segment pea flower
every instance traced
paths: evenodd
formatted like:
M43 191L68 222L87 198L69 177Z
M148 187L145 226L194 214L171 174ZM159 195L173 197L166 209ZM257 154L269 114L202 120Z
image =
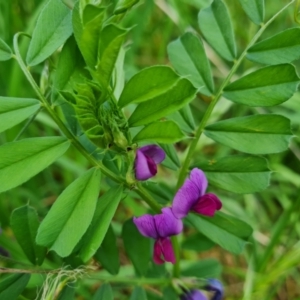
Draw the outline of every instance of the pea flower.
M208 281L208 285L204 288L208 291L212 291L214 292L214 296L213 296L212 300L222 300L224 292L222 283L219 280L215 279L209 279Z
M216 210L220 210L222 206L222 203L216 195L211 193L205 194L207 188L208 182L204 173L202 170L195 168L190 172L190 178L185 180L185 181L181 188L177 192L173 201L172 209L174 214L176 218L183 218L192 210L200 214L213 217Z
M142 147L138 149L136 153L135 164L135 173L136 179L140 180L141 181L146 180L156 175L157 171L157 164L161 163L165 158L165 151L156 145L148 145Z
M153 254L153 259L156 264L163 264L164 262L168 262L175 263L175 257L171 241L170 236L179 234L183 228L183 224L181 220L176 218L173 214L171 207L166 207L162 209L162 214L152 215L147 214L140 217L134 217L133 220L139 231L143 236L148 237L155 239L154 249Z
M185 294L180 297L181 300L207 300L207 298L203 293L198 290L193 290L189 291L189 292Z

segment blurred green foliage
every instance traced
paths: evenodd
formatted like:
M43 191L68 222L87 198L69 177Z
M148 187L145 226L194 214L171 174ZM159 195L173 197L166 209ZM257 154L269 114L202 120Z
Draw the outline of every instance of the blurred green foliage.
M209 257L217 258L223 266L223 281L226 287L226 299L260 299L265 300L280 299L292 300L300 299L300 273L298 268L300 259L300 246L298 242L300 237L300 137L300 93L296 93L292 99L274 108L250 108L238 104L233 106L225 100L221 101L213 113L213 119L246 115L253 111L269 113L279 113L291 118L295 137L292 141L290 150L282 153L269 155L270 167L274 171L270 187L265 192L248 195L235 195L222 191L216 191L224 201L225 210L250 223L254 229L253 240L243 255L237 256L226 253L217 247L199 245L199 248L186 247L183 254L187 258L199 259ZM210 0L143 0L123 20L124 27L132 27L128 44L125 63L127 79L131 78L139 69L155 64L169 64L167 56L167 45L189 29L198 31L197 18L198 11L209 4ZM61 191L83 173L88 162L77 152L70 148L67 154L50 167L18 188L0 194L0 220L4 233L0 238L0 245L10 250L13 259L18 261L20 269L25 260L24 255L14 239L9 224L10 214L16 208L28 203L37 209L40 217L44 216ZM11 46L13 35L21 30L31 34L39 11L46 1L38 0L0 0L0 37ZM1 96L22 97L35 97L34 93L15 61L0 62L0 92ZM238 0L227 0L234 26L239 54L242 51L257 28L248 18L239 4ZM120 225L133 214L139 215L146 210L131 197L127 197L117 212L113 225L118 238L121 234ZM43 111L37 118L37 122L31 124L22 137L56 135L58 131L56 126ZM287 28L298 26L293 19L293 7L289 7L266 31L260 39L267 38ZM212 144L204 138L198 147L199 160L207 160L229 154L233 151L224 146ZM229 64L217 57L211 48L207 47L208 56L213 64L213 73L216 78L223 78L230 68ZM77 288L77 299L90 299L100 285L98 281L85 279ZM207 98L198 98L192 104L192 112L198 124L207 106ZM34 299L37 285L42 285L42 275L33 275L24 298L19 299ZM266 20L270 17L289 1L285 0L280 1L266 0ZM13 140L18 134L24 123L0 134L0 145ZM118 284L113 286L115 299L128 299L133 289ZM51 268L63 263L54 253L50 253L46 263ZM43 64L32 68L32 71L38 81L44 69ZM254 65L246 60L239 69L240 74ZM57 58L54 54L47 64L47 68L55 68ZM28 40L24 37L21 42L22 54L26 53ZM186 148L185 141L176 145L180 155ZM123 249L121 255L121 264L125 266L128 262ZM4 265L8 267L14 263L9 260L0 260L0 266ZM172 182L172 175L165 171L161 175ZM150 289L148 299L160 299ZM132 273L132 267L123 270L124 275ZM71 256L65 263L76 264ZM299 75L300 67L299 61L295 62Z

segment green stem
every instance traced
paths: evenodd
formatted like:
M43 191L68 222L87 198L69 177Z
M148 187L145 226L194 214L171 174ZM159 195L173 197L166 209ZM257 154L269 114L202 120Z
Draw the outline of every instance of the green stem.
M166 285L171 284L172 280L171 278L146 278L140 277L142 278L121 277L115 276L116 277L104 276L96 276L95 280L96 279L104 282L117 283L126 283L134 285L143 285L147 284L152 285ZM95 278L90 278L93 279Z
M235 61L233 66L229 73L218 90L215 96L213 96L212 100L205 113L195 134L195 137L191 143L186 157L182 167L178 178L177 187L178 189L182 185L186 176L194 153L199 140L210 117L212 113L214 108L220 99L223 93L224 88L225 88L240 65L242 61L245 57L249 48L255 43L269 25L276 19L278 15L291 5L296 0L293 0L285 6L277 13L266 23L261 25L260 29L253 38L237 60Z
M178 237L177 236L173 236L171 237L172 245L173 247L176 260L173 269L173 277L178 278L180 277L180 246L178 241Z
M300 204L300 196L299 196L296 201L293 202L288 209L287 208L281 216L275 227L271 237L270 238L270 242L267 247L262 258L258 267L258 272L264 272L266 268L270 258L272 255L274 247L276 246L286 228L291 216L294 212L299 210Z

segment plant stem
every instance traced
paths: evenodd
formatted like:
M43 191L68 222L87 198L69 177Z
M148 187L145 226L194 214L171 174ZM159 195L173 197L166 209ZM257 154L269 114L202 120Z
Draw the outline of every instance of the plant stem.
M126 283L134 285L141 285L145 284L154 285L166 285L171 283L173 279L169 278L143 278L145 277L137 278L125 277L111 276L113 277L107 276L95 276L95 278L90 278L92 279L101 280L99 281L114 283Z
M177 236L173 236L171 237L172 245L173 247L176 260L173 269L173 277L178 278L180 277L180 246L178 241L178 237Z
M240 65L242 61L245 57L249 48L255 43L269 25L276 19L278 15L291 5L296 0L293 0L285 6L278 12L266 23L262 24L260 29L253 38L237 60L235 61L233 66L229 73L221 85L217 92L215 96L213 96L212 100L205 113L196 131L195 136L189 147L187 155L185 159L178 178L177 185L178 189L183 183L186 176L194 153L199 140L210 117L212 113L214 108L220 99L223 93L224 88L225 88Z

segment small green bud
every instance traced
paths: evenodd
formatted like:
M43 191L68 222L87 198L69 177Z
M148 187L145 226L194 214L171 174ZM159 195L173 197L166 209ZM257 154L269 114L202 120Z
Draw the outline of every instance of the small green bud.
M113 139L114 144L116 144L119 148L124 149L126 149L128 146L128 142L125 136L121 131L117 130L113 132L114 141Z

